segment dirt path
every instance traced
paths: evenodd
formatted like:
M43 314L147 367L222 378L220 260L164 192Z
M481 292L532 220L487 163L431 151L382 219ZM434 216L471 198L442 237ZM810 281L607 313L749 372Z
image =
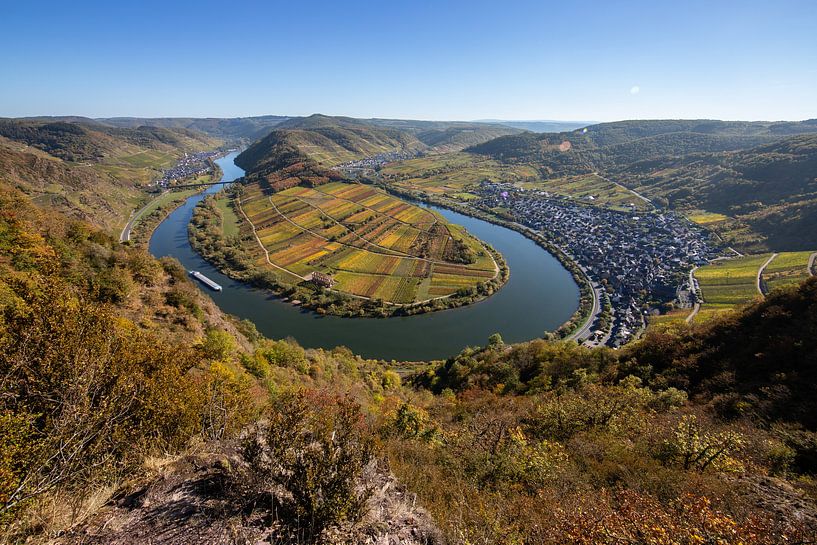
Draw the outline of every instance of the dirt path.
M815 252L810 255L807 267L807 271L810 277L811 276L815 276L814 269L815 258L816 260L817 258L817 252Z
M765 263L758 269L756 283L757 290L761 295L765 297L766 293L763 289L762 280L762 274L765 269L779 254L774 252Z
M626 187L619 183L609 179L601 175L597 172L593 173L603 180L613 184L622 189L634 195L645 202L653 205L652 201L648 198L641 194L636 191Z
M258 236L257 231L255 226L244 211L239 197L236 201L238 203L238 207L244 217L251 227L255 238L258 244L265 254L268 264L277 269L287 273L303 280L306 280L306 278L275 264L270 260L269 253Z

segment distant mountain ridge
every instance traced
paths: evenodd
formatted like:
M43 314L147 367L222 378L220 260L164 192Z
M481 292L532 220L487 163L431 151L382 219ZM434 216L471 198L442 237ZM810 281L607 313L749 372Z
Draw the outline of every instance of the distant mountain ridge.
M216 144L202 133L184 128L166 128L151 126L140 126L133 128L108 127L93 120L77 118L73 121L58 119L29 119L17 120L0 118L0 136L23 143L69 161L98 161L117 148L130 145L154 149L160 149L164 147L182 147L213 146Z
M252 141L262 138L273 128L282 122L292 118L287 116L265 115L250 117L226 118L150 118L127 117L103 118L94 121L108 125L129 128L134 128L140 126L151 126L167 128L181 128L199 131L213 137L228 139L243 139Z

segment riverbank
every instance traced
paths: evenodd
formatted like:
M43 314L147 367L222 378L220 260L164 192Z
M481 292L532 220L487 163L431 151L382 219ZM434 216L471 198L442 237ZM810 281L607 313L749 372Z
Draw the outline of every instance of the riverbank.
M201 187L178 190L171 188L166 189L148 202L131 217L120 235L120 242L135 245L147 245L156 227L190 197L202 192L206 189L206 185ZM220 180L224 172L214 160L212 164L213 172L207 175L207 180L203 180L201 175L187 183L195 183L198 179L205 183L209 183L215 180Z
M472 287L464 287L453 294L407 303L397 303L319 287L282 268L279 275L266 267L257 265L261 260L273 266L257 238L254 228L240 207L241 186L233 186L203 200L197 205L188 229L190 244L199 254L229 277L269 291L285 301L321 315L331 315L343 317L373 317L380 318L418 315L456 308L477 303L490 297L502 288L510 276L510 271L501 253L488 244L480 241L484 250L490 254L496 269L496 275ZM237 236L225 235L224 200L227 206L232 208L240 222Z
M388 319L364 318L349 319L331 315L323 316L282 301L265 290L255 288L248 283L228 278L190 246L188 228L196 205L208 195L220 192L221 186L211 186L202 194L192 196L159 225L150 241L150 253L156 257L174 257L188 270L198 270L222 286L223 292L205 292L224 312L253 322L263 335L277 339L290 337L306 348L348 347L352 352L367 358L403 361L424 361L444 359L460 353L466 346L484 346L491 335L498 332L506 343L518 343L549 335L574 314L579 300L579 289L569 273L555 257L518 232L473 217L430 205L431 209L449 222L460 226L501 253L513 273L501 290L481 302L454 309L411 316L392 317ZM224 171L224 183L243 177L244 172L232 162L231 155L218 162Z

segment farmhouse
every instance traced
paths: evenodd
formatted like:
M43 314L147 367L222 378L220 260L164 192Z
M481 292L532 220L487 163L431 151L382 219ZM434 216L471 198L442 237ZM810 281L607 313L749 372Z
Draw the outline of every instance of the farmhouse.
M317 286L328 288L331 288L335 281L331 276L321 272L316 271L311 274L310 280Z

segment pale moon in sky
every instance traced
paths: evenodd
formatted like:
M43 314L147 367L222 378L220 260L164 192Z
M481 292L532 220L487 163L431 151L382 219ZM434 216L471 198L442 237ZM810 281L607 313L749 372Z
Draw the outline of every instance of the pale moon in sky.
M631 87L630 92L631 95L637 95L640 91L640 87L636 85L636 86Z

